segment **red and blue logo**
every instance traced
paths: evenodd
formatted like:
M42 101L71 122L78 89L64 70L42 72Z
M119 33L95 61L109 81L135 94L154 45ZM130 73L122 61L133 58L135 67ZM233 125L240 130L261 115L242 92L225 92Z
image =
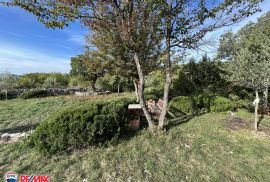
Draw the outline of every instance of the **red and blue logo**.
M32 176L26 175L22 175L19 177L19 181L18 180L18 175L14 172L7 172L5 175L5 182L17 182L21 181L19 182L49 182L49 178L48 176L44 176L30 175Z
M6 178L6 182L17 182L18 176L15 172L7 172L5 176Z
M20 182L49 182L49 177L47 176L38 176L32 175L34 176L29 176L25 175L27 176L20 176Z

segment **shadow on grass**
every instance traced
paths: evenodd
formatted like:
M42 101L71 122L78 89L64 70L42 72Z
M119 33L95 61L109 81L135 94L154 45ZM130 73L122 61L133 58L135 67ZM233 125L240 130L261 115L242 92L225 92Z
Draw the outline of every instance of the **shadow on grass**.
M259 126L261 122L264 118L264 114L263 112L259 118L257 125L258 126Z
M30 124L28 125L18 126L10 128L2 129L0 129L0 133L16 133L23 132L27 132L36 128L39 124Z
M205 114L207 113L199 113L201 114L187 115L183 115L179 117L173 118L168 120L168 124L166 125L166 129L169 130L174 127L188 122L192 119L197 116L200 116Z

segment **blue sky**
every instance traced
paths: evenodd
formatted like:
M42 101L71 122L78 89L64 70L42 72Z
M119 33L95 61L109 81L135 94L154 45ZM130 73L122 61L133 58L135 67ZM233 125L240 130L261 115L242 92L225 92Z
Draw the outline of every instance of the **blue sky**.
M64 29L49 29L37 21L36 17L16 7L6 7L0 6L0 70L9 70L11 73L20 74L32 72L60 72L67 73L70 69L70 58L79 54L83 51L84 39L85 34L88 32L86 29L82 28L79 22L72 23L70 26Z
M204 39L207 44L204 46L200 47L200 50L195 50L197 51L192 50L188 52L188 58L193 57L197 60L199 60L206 52L209 58L215 56L217 49L219 45L219 39L221 35L228 31L232 31L233 33L237 33L237 31L250 22L256 22L259 17L270 11L270 0L264 0L260 5L261 11L254 14L253 15L246 18L240 22L235 24L231 26L224 27L219 29L214 32L208 33L205 37Z
M0 6L0 70L7 70L12 73L17 74L21 74L33 72L57 72L68 73L70 69L70 58L83 52L84 36L89 32L81 26L79 22L72 23L69 27L62 29L48 29L42 24L38 22L36 17L16 7L6 7ZM226 31L231 30L235 32L250 21L256 21L257 18L266 12L270 10L270 0L265 0L261 6L262 11L233 26L224 28L207 35L207 39L216 41L213 42L218 42L218 37ZM214 52L215 47L204 47L209 53ZM201 53L190 52L194 56L200 56Z

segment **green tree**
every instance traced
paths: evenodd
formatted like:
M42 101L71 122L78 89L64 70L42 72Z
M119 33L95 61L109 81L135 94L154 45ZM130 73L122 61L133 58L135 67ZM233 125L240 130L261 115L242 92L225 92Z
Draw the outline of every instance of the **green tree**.
M139 102L138 87L138 77L136 65L134 61L132 50L129 47L128 43L121 39L121 35L120 32L115 32L112 34L110 30L111 26L105 26L101 23L99 27L95 23L95 31L90 34L87 38L87 43L90 47L95 46L97 50L95 51L95 55L102 59L106 59L109 63L108 72L111 75L121 79L116 79L120 82L117 83L118 87L124 80L129 79L133 81L135 92L137 98L137 102ZM149 56L149 53L152 54L151 51L145 51L143 56L145 60L140 62L143 66L143 74L146 75L150 72L158 68L160 63L157 61L157 53L155 57L154 55ZM111 23L106 23L104 24L109 25Z
M211 2L204 0L195 1L191 0L184 1L172 0L157 0L141 1L137 0L117 1L89 1L79 0L81 1L67 0L32 1L24 0L15 0L4 4L18 6L36 15L40 21L50 27L64 27L67 23L76 19L82 19L85 24L94 30L99 25L104 25L109 28L112 34L118 33L122 41L126 42L129 50L131 50L135 61L139 79L139 89L140 103L151 129L153 129L155 125L150 116L146 108L143 94L144 84L144 78L143 69L141 62L145 60L143 55L146 52L152 51L147 55L153 55L153 53L160 49L154 49L157 41L160 37L164 38L166 53L166 58L163 64L165 68L166 78L164 89L164 105L159 120L159 127L163 128L168 105L168 96L171 83L172 60L171 53L175 48L182 53L186 49L196 49L201 44L200 40L208 33L224 26L228 26L257 11L259 7L258 4L261 0L227 0L222 2L213 0ZM159 34L160 31L165 34ZM161 23L161 29L159 23Z
M3 71L1 72L0 73L0 91L1 91L5 93L5 98L7 101L8 97L8 91L17 87L17 78L16 76L11 74L11 73L7 71Z
M84 81L88 81L90 84L91 89L92 89L95 93L96 89L95 85L98 78L104 76L106 72L106 68L105 61L101 61L97 59L90 54L87 53L83 55L80 55L71 59L71 68L70 75L73 76L80 76Z
M270 72L270 57L269 50L270 52L270 47L262 49L260 53L256 53L252 52L245 48L240 50L236 55L232 61L228 62L227 67L226 65L225 69L228 75L224 77L230 82L236 85L243 86L254 90L256 95L256 98L254 103L255 105L255 129L257 132L258 122L258 118L257 114L258 112L259 96L258 92L265 88L265 84L269 84Z
M236 42L236 38L233 32L229 31L222 35L219 41L219 47L217 51L217 55L216 59L220 59L231 60L233 56L234 56L237 49Z
M161 16L165 33L165 39L166 55L167 57L164 62L166 75L166 79L164 89L164 96L163 98L164 102L162 111L159 120L159 126L163 128L166 114L167 110L169 90L172 82L171 74L172 66L172 58L171 56L172 50L177 50L183 52L187 49L196 49L202 44L202 40L208 32L211 32L217 29L234 23L239 21L245 17L250 15L258 10L258 3L261 1L235 1L231 0L219 2L215 1L207 2L205 0L193 1L184 1L172 0L168 1L162 0L159 1L162 13ZM208 3L212 3L212 7L207 5Z
M219 50L227 50L226 52L224 51L219 51L219 55L223 54L227 55L223 57L218 56L219 59L224 59L229 60L233 59L237 55L240 50L241 52L243 48L254 54L263 55L265 56L265 51L269 45L270 43L270 13L268 13L260 17L256 23L250 23L242 28L234 35L230 33L226 33L223 37L229 37L230 41L223 41L226 39L221 39L220 46ZM267 77L264 87L265 103L265 107L268 107L268 89L270 85L270 81L266 81L269 79ZM229 35L231 36L226 36ZM227 43L230 42L232 43Z
M69 79L68 75L59 73L50 73L46 75L48 76L47 77L44 81L42 85L42 87L47 88L66 88L68 85Z

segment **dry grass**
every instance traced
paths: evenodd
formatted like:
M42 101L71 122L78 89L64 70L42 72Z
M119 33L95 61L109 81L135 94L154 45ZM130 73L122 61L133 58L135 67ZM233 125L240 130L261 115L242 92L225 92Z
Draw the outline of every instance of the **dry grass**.
M52 97L42 98L23 100L19 99L4 101L0 101L0 133L4 133L6 132L11 133L25 131L35 128L38 124L44 120L50 115L62 108L74 103L78 102L82 102L98 100L102 99L104 100L115 97L118 97L117 94L111 94L109 95L104 95L83 97L71 96ZM124 93L119 96L131 96L133 95L128 93Z
M21 144L0 145L1 176L7 170L15 171L20 174L37 174L49 175L52 182L67 181L82 181L83 178L89 181L164 181L269 181L270 177L270 140L269 136L262 137L253 131L239 128L238 130L228 130L224 123L227 114L217 113L211 113L191 119L187 122L172 128L163 134L153 134L146 130L142 130L133 137L122 141L118 144L113 146L90 148L74 152L70 154L60 154L48 157L44 157L32 149L26 148ZM246 120L251 119L252 115L241 110L236 116ZM261 123L265 125L269 125L269 118L265 118Z

